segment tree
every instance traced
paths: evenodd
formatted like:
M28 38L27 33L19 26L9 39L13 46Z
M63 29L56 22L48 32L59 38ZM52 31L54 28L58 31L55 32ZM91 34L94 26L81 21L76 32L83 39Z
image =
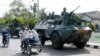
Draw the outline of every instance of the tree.
M0 24L5 24L5 20L0 18Z
M36 22L37 24L38 20L36 17L33 17L29 19L29 28L33 28L35 24Z
M3 16L4 21L2 21L3 23L8 24L19 24L31 27L33 27L37 21L39 21L37 18L39 17L36 15L37 11L37 6L35 2L34 5L33 4L32 9L33 13L27 8L25 6L22 2L22 0L15 0L8 6L12 9L9 10L9 12L5 13L4 18Z
M25 5L22 3L22 0L15 0L9 5L11 8L9 11L10 14L12 14L12 16L19 17L19 16L23 16L26 19L28 18L31 18L33 16L33 14L35 14L36 13L36 4L34 4L34 6L32 6L32 8L31 8L34 12L33 14L29 11L29 9L25 8ZM33 8L34 7L34 8Z
M23 14L23 13L27 11L27 8L26 10L24 3L23 5L22 0L15 0L9 5L11 8L9 11L9 12L11 15L16 17ZM26 16L26 15L25 14L25 16Z

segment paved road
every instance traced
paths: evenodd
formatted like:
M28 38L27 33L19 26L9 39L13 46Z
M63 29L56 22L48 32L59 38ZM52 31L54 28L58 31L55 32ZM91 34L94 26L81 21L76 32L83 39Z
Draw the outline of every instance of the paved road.
M43 48L42 52L39 54L38 55L34 54L32 55L35 56L100 56L100 49L87 48L83 49L78 49L71 45L65 45L63 50L56 50L52 49L51 42L46 42L46 44ZM1 37L0 39L0 56L25 56L27 55L23 55L21 52L20 47L20 40L18 39L11 39L10 42L10 46L7 48L3 48L1 41Z

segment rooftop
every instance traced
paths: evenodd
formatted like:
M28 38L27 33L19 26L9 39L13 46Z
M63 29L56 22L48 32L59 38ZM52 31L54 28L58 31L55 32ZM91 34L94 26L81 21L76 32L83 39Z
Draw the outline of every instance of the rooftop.
M100 20L100 12L98 11L90 11L90 12L78 13L77 16L80 17L84 14L88 15L90 17L94 20Z

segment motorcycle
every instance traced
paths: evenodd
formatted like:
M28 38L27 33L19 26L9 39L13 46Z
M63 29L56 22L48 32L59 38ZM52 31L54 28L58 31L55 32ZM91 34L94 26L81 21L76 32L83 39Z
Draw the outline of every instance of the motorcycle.
M31 54L33 51L33 49L36 49L38 52L39 54L42 50L42 46L40 42L40 41L36 42L35 43L33 42L29 42L29 44L26 48L24 47L22 48L22 52L28 54L26 55L31 56Z
M8 47L9 45L9 41L10 35L8 34L4 34L5 39L3 41L3 45L4 47Z

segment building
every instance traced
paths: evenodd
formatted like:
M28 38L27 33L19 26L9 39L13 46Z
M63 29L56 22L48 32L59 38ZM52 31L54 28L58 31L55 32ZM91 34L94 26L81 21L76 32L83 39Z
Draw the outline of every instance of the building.
M97 25L98 27L99 32L100 30L100 12L98 11L93 11L89 12L79 13L76 15L81 18L83 20L91 21Z

